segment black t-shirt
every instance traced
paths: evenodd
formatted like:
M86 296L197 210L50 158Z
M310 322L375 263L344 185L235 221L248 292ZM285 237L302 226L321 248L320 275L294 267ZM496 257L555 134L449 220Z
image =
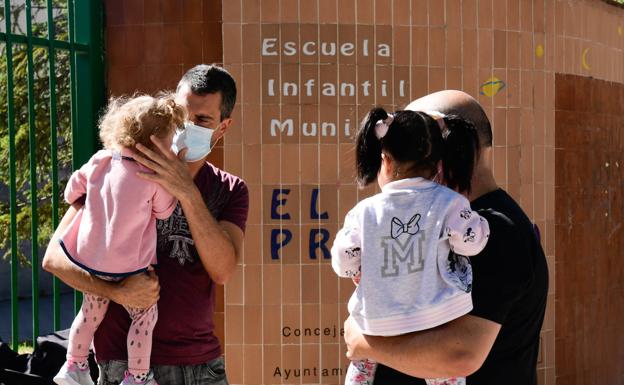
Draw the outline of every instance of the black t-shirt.
M472 208L489 221L491 234L486 248L480 254L472 258L473 282L473 310L470 314L498 323L502 326L495 342L482 367L467 379L467 385L488 385L493 384L520 385L537 385L536 366L539 347L539 337L546 306L548 286L548 274L546 260L535 227L515 201L502 188L481 196L471 203ZM380 364L375 375L375 385L426 384L423 380L405 375Z

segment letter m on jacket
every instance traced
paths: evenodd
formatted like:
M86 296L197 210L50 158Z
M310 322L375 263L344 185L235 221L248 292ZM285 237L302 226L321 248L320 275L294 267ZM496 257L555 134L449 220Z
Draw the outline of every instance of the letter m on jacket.
M408 237L401 237L394 239L391 237L381 237L381 246L384 251L384 263L381 269L381 274L382 278L389 277L398 277L402 270L404 274L411 274L423 270L422 244L425 237L424 231L420 231L419 233Z

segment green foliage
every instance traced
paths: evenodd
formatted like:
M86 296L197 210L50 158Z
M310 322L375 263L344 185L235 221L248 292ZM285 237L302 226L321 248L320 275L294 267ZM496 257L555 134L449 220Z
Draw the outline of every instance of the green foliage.
M32 344L32 341L27 341L19 344L18 349L18 354L29 354L33 352L34 350L34 348Z
M53 186L51 157L50 110L50 96L55 97L57 108L57 133L59 190L60 213L64 212L66 208L61 196L71 170L72 153L71 148L71 107L69 67L69 53L57 51L55 58L56 95L50 95L49 80L48 49L44 47L34 47L32 51L34 70L33 95L34 93L36 160L36 185L38 226L38 244L41 249L45 248L53 232L52 215L52 202ZM15 130L17 205L17 222L18 254L22 263L28 264L28 260L21 250L31 241L30 168L28 109L28 53L26 45L13 45L13 101L15 121ZM0 190L2 195L8 197L10 182L9 163L8 103L6 46L2 44L0 49ZM11 222L10 217L10 207L8 199L3 199L0 203L0 251L4 260L9 257L11 248L10 241ZM62 11L67 2L55 1L54 15L56 40L67 40L67 13ZM40 12L34 20L46 20L45 1L33 1L33 14ZM33 23L33 35L47 37L47 23ZM24 6L16 6L12 11L14 20L19 20L19 12L25 12ZM22 33L17 29L13 29L14 33Z

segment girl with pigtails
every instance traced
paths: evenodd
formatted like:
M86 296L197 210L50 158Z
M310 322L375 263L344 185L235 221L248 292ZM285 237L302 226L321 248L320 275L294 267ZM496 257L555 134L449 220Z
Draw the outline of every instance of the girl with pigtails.
M468 199L456 191L469 192L474 164L478 156L478 140L476 130L470 122L454 116L443 117L437 113L402 111L390 114L380 107L369 112L356 136L356 163L358 183L362 187L377 180L382 192L358 203L346 216L343 227L337 234L331 251L333 268L339 276L352 278L358 284L348 304L349 313L365 334L379 336L393 336L433 328L464 315L472 310L472 275L468 258L477 254L485 247L489 236L488 222L471 209ZM373 384L376 362L365 360L352 362L347 372L346 385ZM427 384L465 384L465 378L427 379Z

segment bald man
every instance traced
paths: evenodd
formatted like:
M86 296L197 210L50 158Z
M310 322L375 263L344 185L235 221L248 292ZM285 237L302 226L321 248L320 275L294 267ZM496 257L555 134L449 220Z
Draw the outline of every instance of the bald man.
M375 378L375 385L425 384L424 378L467 377L467 385L536 385L536 367L539 345L539 337L545 311L548 287L548 275L545 257L533 224L515 201L503 190L497 186L492 170L492 130L487 116L476 100L464 92L447 90L428 95L411 103L406 109L421 111L438 111L444 114L453 114L471 120L477 129L480 143L480 156L476 164L472 181L472 192L468 195L473 209L489 220L491 236L487 246L481 254L471 258L473 274L473 309L471 313L436 328L395 337L381 337L363 336L356 323L349 319L345 322L345 338L348 348L348 357L352 359L369 358L380 363Z

